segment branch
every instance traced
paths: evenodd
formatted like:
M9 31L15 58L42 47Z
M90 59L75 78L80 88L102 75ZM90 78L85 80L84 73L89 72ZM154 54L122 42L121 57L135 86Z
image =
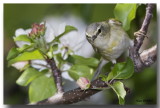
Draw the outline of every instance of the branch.
M41 105L44 104L48 105L49 104L70 104L78 102L84 100L84 99L89 97L97 93L98 92L102 91L100 90L94 89L95 87L98 88L106 88L109 86L106 83L99 78L100 79L95 80L91 83L91 87L90 88L86 90L82 90L79 88L77 88L73 90L68 91L64 93L59 93L45 100L41 101L35 104Z
M51 59L47 58L46 60L47 62L50 66L53 73L53 77L55 81L58 92L58 93L62 93L63 92L62 83L62 78L60 70L58 69L55 63L55 62L54 58Z
M152 13L154 5L152 4L148 4L146 10L146 15L141 28L135 35L138 37L134 39L134 45L129 49L130 53L130 58L134 61L135 67L137 71L142 70L144 67L152 65L156 60L157 52L156 54L157 49L157 45L156 45L149 49L144 51L140 54L139 55L139 50L141 46L143 43L143 41L146 36L149 24L152 17ZM44 104L48 105L49 104L70 104L78 102L84 100L84 99L89 97L101 91L102 90L94 89L94 87L99 88L108 88L108 85L103 81L99 78L100 79L95 80L91 83L91 87L90 88L86 90L82 90L79 88L77 88L73 90L68 91L64 93L58 93L51 97L47 99L37 102L39 103L34 103L40 105ZM48 62L51 64L53 64L53 63ZM55 66L55 62L54 64L53 67ZM54 71L54 67L52 70L53 71ZM54 60L51 61L54 62ZM114 79L113 83L115 81ZM52 65L51 66L52 68Z
M146 66L150 66L151 65L156 61L157 57L157 45L154 46L148 49L143 51L140 56L140 57L142 61L145 65Z
M143 57L142 59L143 54L141 55L139 54L139 50L141 46L143 43L143 41L146 36L148 29L148 27L150 23L152 17L153 7L154 9L154 4L148 4L146 10L146 14L142 25L139 31L134 33L134 34L136 37L134 40L134 45L130 47L132 48L129 49L129 55L132 60L133 60L135 67L135 71L139 72L140 71L145 67L149 66L153 63L154 63L156 59L153 59L152 63L148 63L151 61L148 59L152 58L156 58L151 56L156 56L156 50L152 52L155 54L151 55L149 56L151 57L147 57L149 58L144 60ZM153 48L156 49L158 48Z
M96 88L103 88L101 89L105 88L105 89L109 86L106 83L99 78L100 79L94 80L91 84L91 85L90 89L84 90L79 89L81 88L77 88L73 90L68 91L64 93L59 93L45 100L41 101L35 104L40 105L57 104L70 104L78 102L83 100L103 90L93 89ZM153 46L153 47L143 51L140 56L141 58L141 59L145 65L145 66L149 66L153 64L155 62L157 55L156 50L157 52L157 45ZM128 89L126 86L126 91L128 91ZM138 69L140 69L144 68L142 67L140 68ZM116 81L115 79L112 83L115 81Z

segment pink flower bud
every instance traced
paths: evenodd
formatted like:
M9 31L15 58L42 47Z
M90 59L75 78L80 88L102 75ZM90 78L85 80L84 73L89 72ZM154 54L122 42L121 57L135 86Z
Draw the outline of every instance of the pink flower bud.
M38 37L42 35L44 35L45 29L45 24L33 24L32 27L32 29L30 33L29 32L29 36L34 37L32 38Z
M36 28L32 28L32 29L31 33L36 35L38 33L38 29Z
M87 78L83 77L81 77L77 80L76 84L77 83L79 87L83 90L88 89L90 86L90 82Z

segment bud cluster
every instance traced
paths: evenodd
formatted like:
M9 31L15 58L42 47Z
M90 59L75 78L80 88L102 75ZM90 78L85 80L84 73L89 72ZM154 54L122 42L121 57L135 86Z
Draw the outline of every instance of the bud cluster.
M30 37L34 38L39 37L44 35L45 31L45 24L36 24L36 23L32 25L32 29L30 33L29 34Z

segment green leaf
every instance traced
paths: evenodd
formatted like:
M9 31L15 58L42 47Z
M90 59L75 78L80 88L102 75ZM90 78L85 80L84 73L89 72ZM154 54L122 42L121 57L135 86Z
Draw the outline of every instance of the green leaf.
M97 67L99 62L99 60L95 58L92 57L88 58L83 57L78 55L70 55L67 59L67 61L73 64L78 64L76 65L80 64L78 65L84 65L92 67Z
M43 100L52 96L55 94L57 90L55 84L53 77L47 77L44 75L43 75L39 77L32 81L32 82L29 87L29 99L30 103L32 103Z
M16 57L17 55L18 57L19 52L16 48L12 48L12 50L11 48L8 54L7 59L8 60L9 60Z
M62 67L61 66L65 61L65 59L64 61L61 55L61 53L57 53L59 54L54 54L54 57L57 62L57 63L58 68Z
M74 27L69 25L66 25L65 27L65 31L61 34L55 37L55 39L50 43L53 43L57 41L59 42L59 39L64 35L72 31L76 31L78 29Z
M34 46L34 43L33 43L29 45L26 44L19 48L16 49L20 52L25 51L25 50L30 48Z
M14 37L14 41L20 41L31 42L31 39L26 35L20 35L16 37Z
M60 40L58 39L60 38L64 35L72 31L74 31L78 29L74 27L69 25L66 25L65 27L65 31L63 33L56 37L56 39Z
M58 49L58 44L54 44L52 47L52 51L57 51Z
M135 17L136 16L137 4L117 4L114 10L114 14L115 18L119 20L123 23L123 27L126 31L130 29L130 24L131 22Z
M99 77L101 77L102 82L103 81L107 81L107 76L103 74L100 74Z
M43 53L47 53L48 50L46 42L44 38L45 37L40 37L38 40L37 38L38 42L37 40L38 47Z
M40 72L37 70L33 68L29 68L25 70L17 80L16 82L17 84L22 86L26 86L32 81L38 77L46 73L48 70L44 70Z
M53 52L58 50L58 44L53 44L55 45L51 45L47 54L49 58L52 58L53 56ZM55 55L56 55L56 54L55 53Z
M119 81L116 82L112 85L110 85L113 90L114 90L117 95L119 100L119 104L122 105L124 105L125 101L126 100L124 100L126 95L126 91L125 91L123 83Z
M21 61L33 60L34 59L44 59L42 55L38 50L36 50L29 52L25 52L20 54L16 57L10 60L8 63L9 66L14 63Z
M70 76L75 80L78 80L80 76L81 77L85 77L91 80L94 73L94 72L93 68L87 67L89 66L81 65L73 65L68 71Z
M59 54L55 54L55 57L58 62L64 61L63 60L63 59L61 55L61 53L57 53Z
M115 64L114 68L112 70L109 74L107 80L108 81L112 79L127 79L131 77L133 75L134 71L134 65L131 59L129 58L127 58L126 62L119 63Z
M77 30L78 29L73 26L67 25L66 25L65 29L65 33L67 33L71 31Z

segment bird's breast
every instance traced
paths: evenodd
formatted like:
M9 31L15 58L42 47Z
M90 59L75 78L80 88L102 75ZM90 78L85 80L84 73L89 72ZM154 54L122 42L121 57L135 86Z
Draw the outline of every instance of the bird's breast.
M102 43L99 44L98 48L98 52L101 54L104 59L111 61L111 60L116 59L125 51L128 45L127 41L125 36L120 37L112 38L111 39L105 42L101 41Z

